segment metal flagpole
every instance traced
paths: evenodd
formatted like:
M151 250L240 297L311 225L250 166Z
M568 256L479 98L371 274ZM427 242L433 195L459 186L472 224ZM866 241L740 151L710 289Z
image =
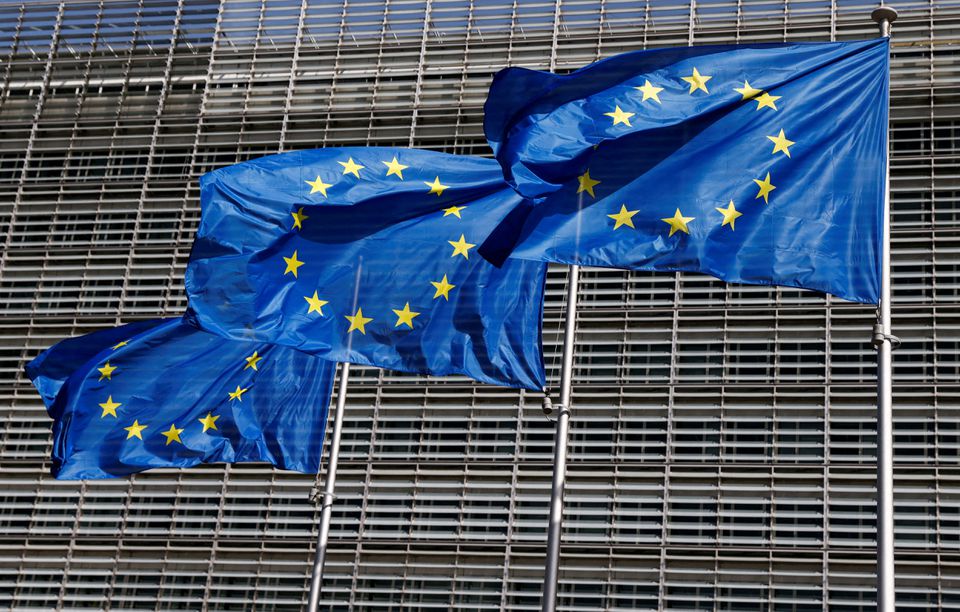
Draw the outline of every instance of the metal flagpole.
M350 363L342 362L341 367L329 457L327 467L327 473L322 500L320 526L315 557L313 564L308 608L308 612L315 612L319 610L319 599L325 559L329 537L337 467L341 442L342 427L349 375Z
M350 362L340 362L341 366L329 456L327 466L327 473L321 505L321 516L316 551L312 568L311 583L307 612L319 612L319 599L332 515L332 508L335 497L334 493L341 441L342 429L350 368ZM352 309L356 312L360 279L362 274L363 258L359 257L355 273L355 282ZM352 344L352 336L348 336L347 355L351 354Z
M885 177L883 221L881 295L877 323L874 328L873 343L878 348L877 458L877 612L895 612L894 522L892 382L892 352L899 344L899 340L891 334L891 261L890 238L891 219L890 202L890 152L888 135ZM897 17L897 12L892 8L881 5L872 12L871 18L878 23L881 36L889 38L891 33L891 24Z
M549 515L547 548L543 589L542 610L546 612L552 612L556 609L564 486L565 482L573 367L573 356L579 277L579 265L572 265L569 269L567 293L567 317L565 323L561 378L561 396L556 423L554 464ZM550 400L545 397L545 413Z
M562 356L561 383L561 399L556 421L554 464L548 522L547 545L542 603L542 612L554 612L556 608L563 513L563 497L565 484L570 412L572 396L573 359L578 298L580 269L579 265L569 266L566 302L566 315ZM543 411L549 417L554 409L547 389L543 402ZM577 255L579 253L581 226L580 216L578 213L576 232ZM578 212L583 210L583 189L578 194Z

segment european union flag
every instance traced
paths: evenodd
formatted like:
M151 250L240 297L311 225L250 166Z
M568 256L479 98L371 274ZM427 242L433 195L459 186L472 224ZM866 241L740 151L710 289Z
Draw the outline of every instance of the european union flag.
M292 152L253 160L211 172L201 178L202 219L186 274L190 319L202 328L224 336L283 344L332 360L432 375L462 374L484 382L535 389L545 386L541 347L541 326L546 264L511 260L499 268L482 259L474 249L521 199L503 180L499 165L492 160L397 148L343 148Z
M156 467L186 467L201 463L267 462L284 469L313 473L319 468L335 365L293 349L225 339L194 328L178 319L139 322L62 341L39 355L26 368L54 421L53 474L60 479L91 479L117 477Z
M887 38L860 42L691 47L632 52L599 62L565 76L513 68L501 71L494 80L485 109L485 132L510 183L533 202L518 208L481 251L495 260L509 253L518 258L644 270L703 272L727 281L800 287L823 291L853 301L877 303L880 289L880 249L887 139L889 67Z

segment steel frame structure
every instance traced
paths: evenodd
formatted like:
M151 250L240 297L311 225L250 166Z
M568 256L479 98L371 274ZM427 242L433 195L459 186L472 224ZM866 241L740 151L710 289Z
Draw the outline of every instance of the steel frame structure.
M182 276L199 215L196 177L209 169L281 150L340 145L410 145L460 153L487 154L480 127L485 89L494 71L509 64L564 71L621 51L656 46L756 41L848 39L875 36L871 2L828 0L563 0L559 2L516 0L122 0L0 3L0 229L0 334L0 608L298 609L305 603L319 509L307 500L315 479L253 465L158 471L110 482L55 482L48 476L49 422L21 367L59 338L138 319L179 314L185 306ZM869 342L874 310L798 290L728 285L694 274L665 275L586 269L581 272L559 608L571 610L642 609L871 610L874 603L875 353ZM541 415L539 396L451 379L429 379L353 367L321 605L333 608L527 610L540 606L554 426ZM892 100L893 330L902 340L894 371L898 607L916 610L960 607L960 145L960 4L928 0L896 2ZM552 384L558 383L565 268L551 271L544 335Z

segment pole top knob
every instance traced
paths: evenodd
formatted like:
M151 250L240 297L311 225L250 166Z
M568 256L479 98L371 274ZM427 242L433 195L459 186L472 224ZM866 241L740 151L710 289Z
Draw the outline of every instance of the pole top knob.
M897 19L898 15L897 11L891 7L882 5L872 11L871 16L872 20L879 24L884 22L891 23Z

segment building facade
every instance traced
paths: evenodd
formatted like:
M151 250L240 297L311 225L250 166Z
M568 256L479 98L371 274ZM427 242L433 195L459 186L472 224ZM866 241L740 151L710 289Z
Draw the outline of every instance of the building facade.
M23 372L24 363L61 338L139 319L178 315L186 308L182 279L199 215L197 176L214 168L278 151L340 145L392 145L483 155L482 106L492 74L508 65L566 71L619 52L651 47L761 41L844 40L876 36L871 3L850 0L257 0L36 1L0 4L0 334L0 609L299 610L306 598L319 509L309 498L317 479L253 464L160 470L114 481L58 482L49 477L49 419ZM572 432L560 590L564 610L872 610L875 606L875 355L869 341L874 309L799 290L730 285L699 275L586 270L581 282ZM454 379L425 379L369 368L353 368L323 600L329 609L535 610L539 608L554 427L541 413L539 395ZM895 355L897 610L960 609L960 34L960 2L895 0L892 91L894 331L904 342ZM557 384L565 270L550 269L544 327L548 374Z

